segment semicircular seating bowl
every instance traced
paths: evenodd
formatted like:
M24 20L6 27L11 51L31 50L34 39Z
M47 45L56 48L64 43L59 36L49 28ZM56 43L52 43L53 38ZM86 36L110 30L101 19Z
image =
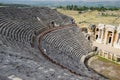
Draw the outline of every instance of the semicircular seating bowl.
M79 28L72 26L74 27L69 27L53 31L45 35L42 40L42 49L44 50L45 54L49 56L52 59L58 63L61 63L59 64L63 65L74 72L83 76L87 76L92 77L93 74L98 80L100 77L101 76L95 75L95 74L94 72L90 71L88 71L88 70L82 62L80 62L81 57L84 55L88 54L91 50L90 48L89 49L85 47L91 47L90 46L88 42L85 39Z
M52 63L42 55L42 51L41 53L38 48L32 47L31 48L31 43L33 43L33 38L34 32L37 32L36 36L45 31L49 30L49 25L51 21L54 21L56 24L61 25L71 24L71 18L64 15L55 11L45 7L37 8L25 8L5 7L1 7L0 10L0 72L4 77L4 75L11 78L18 77L19 77L24 80L71 80L75 79L82 80L90 80L93 76L98 79L100 76L91 71L88 71L84 64L80 62L81 57L84 55L88 54L91 50L89 43L86 41L80 30L76 27L69 27L58 29L47 34L43 37L42 42L42 47L47 55L52 59L57 62L74 72L81 75L80 77L79 77L60 67L59 66ZM38 16L40 20L37 19ZM36 46L39 44L38 42ZM103 80L102 76L101 79Z

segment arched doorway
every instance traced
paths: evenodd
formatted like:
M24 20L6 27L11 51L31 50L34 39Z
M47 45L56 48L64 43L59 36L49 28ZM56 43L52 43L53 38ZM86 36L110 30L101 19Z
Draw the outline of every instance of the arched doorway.
M99 29L97 27L96 32L96 37L95 35L96 41L98 39L98 35Z
M96 35L96 41L98 39L98 35Z

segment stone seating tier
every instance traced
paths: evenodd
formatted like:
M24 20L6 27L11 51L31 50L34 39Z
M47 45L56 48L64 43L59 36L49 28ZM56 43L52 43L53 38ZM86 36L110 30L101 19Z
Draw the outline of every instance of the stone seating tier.
M37 47L39 43L33 43L37 41L35 37L35 41L33 40L34 36L38 37L37 36L43 32L48 30L51 29L50 26L51 21L53 21L58 25L62 25L71 24L71 19L73 18L64 15L48 8L44 7L39 8L35 7L25 8L5 7L1 7L0 10L0 79L4 79L3 78L7 80L8 78L14 80L14 79L31 80L74 80L90 80L93 78L96 80L100 79L103 80L104 78L91 71L87 70L87 69L84 64L80 62L81 57L84 55L88 54L91 50L89 43L86 41L80 30L76 27L69 27L55 30L45 35L42 40L41 47L43 48L47 55L57 62L68 68L70 70L74 70L72 71L76 73L81 75L79 76L78 76L61 67L56 64L54 64L50 61L43 55L42 54ZM30 46L32 45L36 45L34 47Z

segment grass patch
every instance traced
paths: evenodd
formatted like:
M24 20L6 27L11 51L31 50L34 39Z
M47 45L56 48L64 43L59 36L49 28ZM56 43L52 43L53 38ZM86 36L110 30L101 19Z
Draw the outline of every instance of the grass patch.
M107 77L108 78L110 79L108 80L120 80L120 76L119 78L120 74L120 64L119 64L115 62L100 56L96 55L96 56L91 57L89 66L96 71L101 74Z
M108 63L108 62L118 66L120 67L120 64L116 62L105 58L98 55L97 54L98 60Z

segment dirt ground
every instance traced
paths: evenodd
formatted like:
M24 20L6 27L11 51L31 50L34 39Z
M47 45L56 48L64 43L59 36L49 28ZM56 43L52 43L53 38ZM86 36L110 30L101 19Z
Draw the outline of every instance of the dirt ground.
M99 56L95 56L91 58L90 58L88 62L88 65L96 71L101 74L105 76L111 80L120 80L120 65L106 59Z

